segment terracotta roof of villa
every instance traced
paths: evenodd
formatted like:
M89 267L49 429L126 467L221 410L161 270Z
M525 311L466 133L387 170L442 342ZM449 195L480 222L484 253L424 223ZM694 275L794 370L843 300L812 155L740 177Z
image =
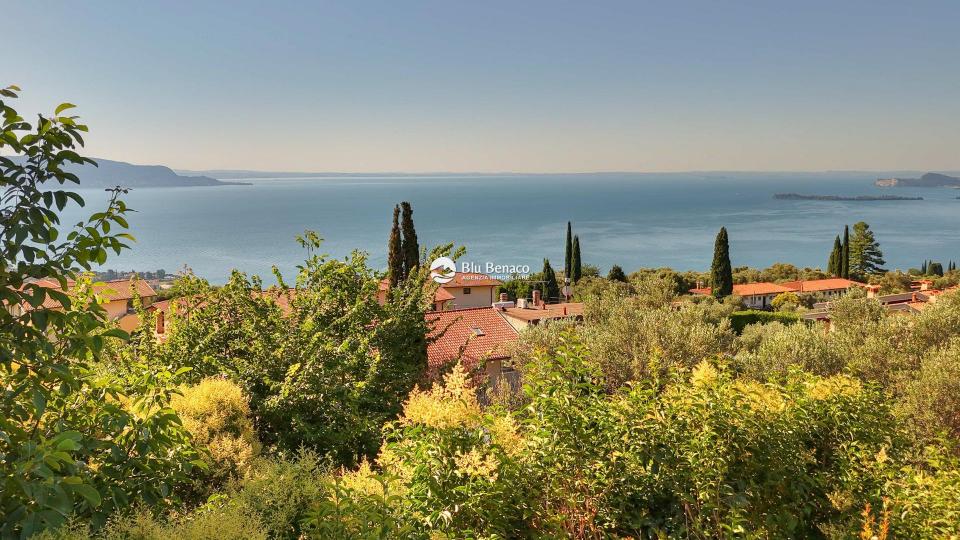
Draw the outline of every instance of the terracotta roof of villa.
M199 308L206 305L206 299L199 295L189 295L191 296L181 297L155 302L145 308L147 311L158 311L166 314L170 313L171 309L176 309L186 304L189 306L189 301L195 298L193 307ZM285 290L273 287L258 293L254 292L253 294L274 301L284 314L288 316L292 309L291 302L296 295L296 290L292 288Z
M841 278L829 278L825 279L792 281L779 284L796 292L818 292L838 290L845 290L857 286L861 287L866 285L865 284L847 279Z
M94 283L93 286L94 292L109 302L113 301L128 300L134 297L134 289L143 298L155 297L157 293L145 280L121 279ZM50 289L62 290L58 281L49 279L39 279L31 283ZM61 303L50 296L46 296L41 306L45 309L56 309L61 307ZM71 294L75 281L68 281L67 294ZM31 309L28 303L26 309Z
M156 292L145 280L141 279L134 280L130 279L123 279L119 280L107 281L100 284L94 284L94 291L111 301L116 300L124 300L134 298L134 288L141 297L149 297L156 296Z
M443 285L435 291L433 298L433 303L450 301L455 299L454 295L448 291L444 290ZM379 292L384 293L390 289L389 279L385 278L380 281L378 288ZM426 287L430 285L429 281L425 286Z
M756 283L751 283L736 285L733 286L733 294L741 296L766 295L783 293L784 292L791 292L791 289L774 283L764 282L758 282Z
M733 285L733 294L740 296L748 296L777 294L787 292L792 292L792 289L774 283L764 282L755 282L757 283L737 284ZM710 295L712 292L712 288L696 288L689 291L692 294Z
M433 326L428 336L437 339L428 344L428 365L432 370L459 359L472 366L484 359L504 359L510 357L509 345L517 340L518 332L492 307L474 308L426 313L425 317Z
M441 287L437 289L434 295L434 303L438 302L451 301L455 299L455 296L444 288Z

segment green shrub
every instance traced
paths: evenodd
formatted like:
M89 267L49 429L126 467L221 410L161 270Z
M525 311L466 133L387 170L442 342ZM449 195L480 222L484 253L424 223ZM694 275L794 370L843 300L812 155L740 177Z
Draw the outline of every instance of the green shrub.
M232 477L242 477L248 474L253 461L260 451L260 445L254 432L247 399L242 390L235 383L219 378L208 378L193 386L185 388L180 395L172 398L171 407L177 412L185 427L191 434L195 443L207 449L213 462L206 472L208 477L220 482Z
M262 458L255 460L247 477L233 482L225 493L230 502L247 513L257 516L271 538L298 538L302 531L301 523L314 502L323 499L326 488L331 482L330 474L315 452L303 451L291 459L275 458Z
M955 444L960 443L960 339L954 345L948 349L934 352L922 361L919 369L904 386L902 398L897 400L897 409L904 417L913 431L921 440L931 444L937 444L941 435Z
M446 533L454 536L503 537L515 535L524 528L524 518L527 514L526 483L516 460L522 448L516 426L509 415L497 416L482 413L474 389L469 386L469 377L459 365L446 378L443 385L438 384L428 391L414 390L404 407L403 415L387 431L388 437L378 460L385 473L403 480L403 487L395 489L406 507L403 512L415 520L417 529ZM382 490L373 485L378 495L383 495Z
M778 322L747 325L739 339L739 344L745 349L737 354L735 363L746 376L759 381L784 380L792 369L802 369L810 373L827 376L839 373L844 368L844 359L837 355L831 344L830 339L821 325L796 324L784 325ZM763 335L758 340L757 334Z
M772 312L756 310L744 310L733 312L729 317L733 330L738 334L742 333L745 327L750 324L776 322L780 322L784 324L791 324L800 321L800 315L790 312Z

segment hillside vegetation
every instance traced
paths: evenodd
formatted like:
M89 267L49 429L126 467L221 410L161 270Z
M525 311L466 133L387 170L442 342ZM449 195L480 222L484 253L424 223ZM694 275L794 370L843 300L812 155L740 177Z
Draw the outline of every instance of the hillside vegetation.
M309 232L299 239L307 255L292 283L276 271L274 287L239 271L221 288L190 275L180 277L164 340L154 334L153 314L136 303L143 325L130 335L110 324L85 272L128 247L123 190L114 190L108 204L77 229L59 224L60 210L83 199L62 187L77 180L64 164L90 162L77 153L84 128L64 104L36 126L24 122L9 104L18 89L3 89L1 142L27 157L26 163L0 157L3 206L0 332L0 536L76 539L247 538L951 538L960 534L960 294L945 294L916 317L889 315L873 300L851 296L834 302L832 332L788 317L744 319L736 298L678 297L675 274L641 271L625 281L590 278L579 288L587 307L583 323L546 324L523 332L511 359L519 384L494 388L454 365L439 380L426 380L426 270L416 269L389 291L386 304L376 301L382 274L370 269L363 252L339 261L320 254L320 238ZM69 296L37 280L76 281ZM426 256L457 253L445 245ZM43 308L50 297L63 309Z

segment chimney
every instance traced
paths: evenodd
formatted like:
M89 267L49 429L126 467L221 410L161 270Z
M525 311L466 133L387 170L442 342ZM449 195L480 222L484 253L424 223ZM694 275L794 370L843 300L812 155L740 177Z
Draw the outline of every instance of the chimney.
M929 281L925 280L923 280L922 282L921 280L920 291L924 291L928 290L930 285Z
M158 335L163 334L165 329L164 312L160 310L156 310L156 332Z
M533 303L535 307L541 304L541 291L539 290L533 290L532 293L532 297Z
M500 293L499 296L499 301L502 302L508 302L508 294L506 293Z

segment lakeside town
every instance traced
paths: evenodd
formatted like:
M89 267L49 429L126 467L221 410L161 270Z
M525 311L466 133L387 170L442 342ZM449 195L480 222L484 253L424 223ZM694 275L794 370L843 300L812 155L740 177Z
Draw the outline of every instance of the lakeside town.
M431 265L431 280L423 285L431 300L425 313L428 373L435 378L455 365L483 373L483 383L496 388L504 377L513 379L512 352L526 328L554 321L583 321L585 308L584 298L611 283L622 284L621 296L630 296L629 283L651 273L681 276L671 269L640 269L629 277L617 266L602 278L597 268L583 263L579 237L572 232L572 223L567 223L565 267L556 273L545 258L543 272L531 275L528 267L487 264L498 276L477 272L482 265L463 262L461 271L454 271L445 279L439 279L438 269ZM857 274L869 278L869 282L840 277L850 274L850 230L845 230L843 242L838 235L826 270L802 269L780 262L765 270L737 268L739 282L733 284L734 272L730 263L725 229L718 236L713 274L689 272L675 283L696 280L697 287L671 291L670 308L679 310L701 298L719 299L736 309L728 315L739 332L748 324L807 322L831 331L831 309L835 301L845 297L866 299L892 314L918 314L943 296L960 291L960 273L952 260L946 266L930 260L906 273L882 270L882 253L865 223L854 227L864 237L853 265ZM119 273L112 270L92 275L109 279L93 282L92 290L101 300L107 319L131 334L151 327L155 339L166 340L171 318L187 317L198 300L179 296L176 276L161 270L140 275L133 271ZM411 205L406 202L396 206L394 224L390 235L389 258L395 264L379 282L376 298L381 305L388 303L391 289L421 266L427 265L416 239ZM259 294L289 315L295 289L268 288ZM706 281L728 286L726 293L714 294L714 288L698 286ZM57 289L57 282L28 279L29 284ZM50 296L40 308L62 309ZM10 311L16 316L31 310L28 303ZM778 279L750 281L749 277L772 274ZM186 268L181 275L196 280ZM399 216L403 207L402 227Z

